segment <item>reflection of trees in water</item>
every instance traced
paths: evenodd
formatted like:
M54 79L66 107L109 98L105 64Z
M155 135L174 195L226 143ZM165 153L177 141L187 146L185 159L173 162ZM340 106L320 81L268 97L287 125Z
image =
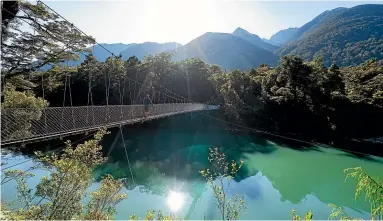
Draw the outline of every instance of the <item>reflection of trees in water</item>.
M354 190L351 183L345 184L342 172L343 168L334 168L331 162L325 162L332 157L323 154L323 159L316 160L301 154L304 158L299 160L297 155L293 154L275 158L272 156L279 146L300 151L297 153L322 152L319 148L280 139L269 140L250 133L229 132L204 129L202 133L195 124L200 122L200 117L195 117L191 120L180 117L160 121L131 127L124 129L124 136L135 182L139 187L140 191L148 194L165 195L170 187L176 182L186 181L183 187L192 196L195 203L205 190L195 184L204 181L198 171L209 168L208 155L208 148L219 145L230 160L238 161L241 159L245 161L245 165L239 172L235 179L236 183L258 173L256 169L262 167L262 173L273 183L273 187L279 190L282 196L282 200L288 200L297 205L309 194L314 194L321 201L327 203L334 203L356 209L356 207L363 208L354 204ZM131 190L135 188L132 179L120 137L112 149L111 144L117 133L113 133L103 141L104 153L109 156L109 161L95 170L96 181L100 179L103 174L109 173L116 178L127 178L126 187ZM247 159L247 154L261 154L260 162L251 162L251 159ZM186 133L184 128L190 124L192 129L188 128ZM165 122L165 128L161 128L161 122ZM203 126L208 126L205 121Z
M242 159L246 161L245 154L250 153L271 154L276 148L267 144L265 139L251 135L253 134L226 132L211 130L204 128L202 133L196 126L194 131L189 128L188 132L177 131L177 128L190 124L194 124L202 119L195 117L192 120L180 123L175 120L173 121L174 125L169 125L170 131L166 129L150 128L145 128L144 124L136 128L128 128L123 131L130 131L124 134L125 141L132 169L134 180L142 193L164 195L175 181L184 181L184 189L192 189L191 183L196 182L206 182L198 171L211 167L208 158L208 149L219 144L223 152L225 152L230 160L238 161ZM116 138L119 133L112 133L112 135L104 141L104 153L108 155L109 161L95 170L96 180L100 179L102 174L109 173L116 178L124 178L128 181L126 185L129 190L134 188L125 154L123 145L120 137ZM256 175L257 171L250 172L245 165L239 172L235 179L236 183L250 176ZM206 121L202 124L206 127ZM118 139L118 143L114 141Z
M326 154L319 154L314 157L307 155L301 155L300 160L298 156L294 159L286 157L281 157L277 159L262 160L262 162L258 162L262 165L262 173L272 183L273 187L279 191L282 196L283 201L287 200L295 204L299 204L305 199L307 195L314 195L317 199L326 204L331 203L341 206L344 206L360 212L360 210L369 211L369 204L363 200L359 199L355 201L355 183L352 179L345 182L345 176L342 171L347 167L347 159L332 157L331 153ZM345 161L346 165L334 161L341 160ZM380 174L376 171L374 177Z
M152 195L166 195L169 189L176 188L181 188L181 192L187 192L194 199L189 209L189 215L194 209L195 205L205 190L205 181L198 171L211 167L208 160L208 146L190 146L179 150L172 149L157 151L141 148L129 151L130 160L134 181L139 188L140 192ZM126 159L122 159L116 156L115 152L122 148L121 146L116 146L114 150L110 153L109 162L95 169L95 174L96 180L100 180L103 174L109 173L116 178L122 178L126 179L126 188L130 190L135 188L130 174L129 165ZM245 165L238 174L235 181L239 182L243 179L256 174L250 174ZM240 159L241 155L234 150L226 149L232 159ZM147 151L152 151L148 155Z
M175 185L176 181L180 185L182 185L182 189L190 189L194 187L188 185L194 182L200 182L204 179L200 178L197 168L203 167L196 164L185 163L185 165L177 164L179 166L175 166L175 157L170 156L169 158L154 160L146 157L146 160L131 160L131 167L133 175L134 183L131 176L128 163L125 161L108 162L96 168L94 172L96 181L101 180L103 175L109 173L114 177L120 179L126 179L126 188L130 190L135 188L137 185L141 192L153 195L164 195L167 193L168 189Z

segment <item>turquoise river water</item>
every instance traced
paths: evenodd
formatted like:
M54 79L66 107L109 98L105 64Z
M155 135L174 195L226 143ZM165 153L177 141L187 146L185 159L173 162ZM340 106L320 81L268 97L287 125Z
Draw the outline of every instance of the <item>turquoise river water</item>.
M373 177L383 178L383 158L370 156L361 158L353 154L335 149L311 145L295 143L263 137L258 134L226 130L229 126L198 114L189 114L181 116L172 117L124 128L124 143L115 129L103 140L103 152L108 157L108 161L94 170L94 183L89 190L96 189L102 176L108 172L116 178L127 178L127 184L123 190L129 197L117 205L115 219L127 219L134 213L142 217L147 210L162 210L165 214L173 212L180 218L191 219L220 219L219 213L215 206L211 190L198 171L208 167L208 147L219 146L226 153L229 159L246 161L233 182L229 191L230 195L237 193L245 196L247 212L239 217L243 219L291 219L291 210L295 209L300 216L311 209L315 219L327 219L332 210L327 204L332 203L343 207L350 216L369 219L370 207L363 196L355 200L355 182L351 180L345 181L344 169L360 166ZM9 182L1 187L3 201L15 199L16 189L14 182ZM2 157L10 165L24 161L32 156L18 153L9 153ZM46 172L37 170L36 175L28 181L33 188ZM128 150L133 179L130 173L129 165L125 155L123 142ZM33 165L32 161L18 165L16 168L24 170Z

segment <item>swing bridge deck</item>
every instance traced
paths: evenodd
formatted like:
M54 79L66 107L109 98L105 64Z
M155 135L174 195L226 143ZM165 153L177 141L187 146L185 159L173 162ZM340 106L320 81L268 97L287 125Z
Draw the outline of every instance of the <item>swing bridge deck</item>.
M164 103L162 104L154 104L149 106L149 111L145 114L144 105L119 105L97 106L59 107L47 107L42 109L20 108L4 108L1 112L1 145L10 145L15 144L36 142L56 138L61 138L66 136L94 131L103 128L109 128L151 120L191 112L209 110L215 110L219 108L218 106L195 103Z

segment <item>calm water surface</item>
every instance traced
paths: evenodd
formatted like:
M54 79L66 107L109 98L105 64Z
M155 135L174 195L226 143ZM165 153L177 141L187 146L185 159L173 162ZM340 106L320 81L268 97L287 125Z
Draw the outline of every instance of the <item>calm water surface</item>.
M220 219L211 190L197 171L209 167L208 159L208 147L220 146L231 160L244 160L245 164L231 185L230 194L236 193L244 194L248 209L241 219L291 219L291 210L295 209L300 216L311 209L315 219L327 219L332 210L327 205L331 203L344 207L346 212L351 216L369 219L370 206L362 197L356 201L354 197L355 182L351 180L345 182L345 177L343 172L345 168L361 166L366 172L375 177L383 178L383 158L375 157L360 158L352 154L333 149L315 146L310 146L262 137L256 134L223 130L229 126L197 114L182 115L124 128L124 140L129 156L133 179L131 175L122 140L116 130L103 140L104 154L109 157L108 162L93 170L95 181L90 190L97 189L102 176L107 173L111 174L116 178L127 178L127 183L123 191L128 194L128 198L117 205L116 219L127 219L133 212L142 217L147 210L161 210L165 213L175 212L180 218L191 219ZM16 190L14 181L2 186L2 200L10 200L15 198ZM7 154L6 158L9 165L23 161L30 156L24 155ZM41 177L46 174L42 171L35 171L36 176L28 181L31 186L35 186ZM28 169L34 162L27 162L15 168Z

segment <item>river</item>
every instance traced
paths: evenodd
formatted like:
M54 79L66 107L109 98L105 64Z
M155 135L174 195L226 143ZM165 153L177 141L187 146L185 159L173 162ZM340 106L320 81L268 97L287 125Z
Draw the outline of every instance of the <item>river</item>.
M128 198L116 205L116 219L128 219L131 214L144 215L147 210L161 210L166 214L173 212L180 218L191 219L220 219L219 213L215 206L211 190L198 171L208 167L208 147L219 146L226 153L229 159L245 161L244 166L232 183L229 194L237 193L245 196L247 211L240 219L291 219L291 210L295 209L300 216L311 210L315 219L327 219L332 210L327 204L332 203L343 207L350 216L369 220L370 207L363 196L355 200L355 182L351 180L345 181L344 168L361 166L370 176L383 178L383 158L372 156L362 157L336 149L304 144L266 137L248 132L227 130L228 125L197 113L192 113L125 127L123 131L124 141L119 136L118 130L114 129L102 142L104 155L108 156L108 161L94 170L95 181L90 190L96 189L102 176L108 172L116 178L127 178L127 183L123 191L127 193ZM14 181L1 186L3 201L15 199L16 189ZM2 157L11 165L22 162L31 157L29 154L10 153ZM33 187L46 172L37 170L34 177L29 179L28 184ZM13 167L24 170L30 168L34 163L30 161ZM129 156L130 168L125 154L124 142ZM133 180L129 169L132 168Z

